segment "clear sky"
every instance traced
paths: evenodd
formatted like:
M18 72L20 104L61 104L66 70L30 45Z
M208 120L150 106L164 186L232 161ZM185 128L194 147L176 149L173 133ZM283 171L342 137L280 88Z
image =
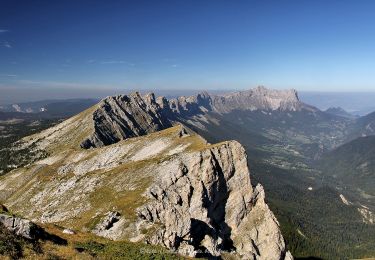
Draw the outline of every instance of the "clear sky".
M276 1L222 1L188 0L158 1L154 0L146 1L81 1L77 0L51 1L34 1L0 0L0 89L59 89L105 89L115 88L166 89L179 88L202 89L240 89L263 85L272 88L295 88L299 90L334 91L375 91L375 1L318 0Z

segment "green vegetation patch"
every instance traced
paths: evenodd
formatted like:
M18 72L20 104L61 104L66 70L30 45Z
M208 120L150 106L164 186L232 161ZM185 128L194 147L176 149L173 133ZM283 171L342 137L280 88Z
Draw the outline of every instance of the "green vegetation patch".
M105 243L100 243L92 240L84 242L78 242L74 245L75 249L79 252L85 252L89 254L94 257L102 259L124 259L135 260L152 259L156 260L177 259L185 259L178 255L173 252L161 247L149 245L138 243L133 243L122 241L113 242Z

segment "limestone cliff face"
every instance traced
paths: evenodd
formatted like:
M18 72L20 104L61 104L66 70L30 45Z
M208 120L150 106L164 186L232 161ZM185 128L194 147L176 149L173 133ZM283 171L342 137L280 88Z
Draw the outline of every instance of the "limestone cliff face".
M155 98L153 94L146 95L145 97L141 97L139 93L136 92L128 96L122 95L104 98L99 104L99 106L93 114L93 118L95 131L90 137L83 141L81 145L83 148L98 147L118 142L119 141L131 137L140 136L167 128L172 126L170 122L167 118L161 116L159 105L155 102Z
M221 113L225 113L229 112L233 110L269 110L292 111L297 111L308 106L300 102L296 91L292 89L290 90L272 90L261 86L254 89L221 95L217 95L212 97L213 110Z
M184 118L201 113L205 109L211 109L210 96L206 93L198 94L197 96L187 97L181 97L177 99L168 100L162 96L156 99L153 93L142 96L137 92L127 95L121 95L105 98L99 104L93 115L94 132L80 144L82 148L100 147L118 142L118 141L132 137L140 136L162 130L172 126L173 123L179 121L179 118Z
M225 252L230 252L238 258L251 259L283 259L291 257L287 250L276 219L264 201L264 190L260 184L254 190L251 185L246 155L242 146L236 142L226 142L209 148L203 151L191 154L174 162L167 171L163 172L153 185L147 190L146 195L151 201L138 209L138 215L141 220L138 227L149 229L159 224L159 229L144 239L151 243L160 244L184 254L192 256L219 256Z
M165 110L172 112L175 116L180 117L194 116L203 112L212 110L212 100L210 95L206 92L202 92L194 96L186 97L183 96L176 99L171 99L168 101L168 106Z

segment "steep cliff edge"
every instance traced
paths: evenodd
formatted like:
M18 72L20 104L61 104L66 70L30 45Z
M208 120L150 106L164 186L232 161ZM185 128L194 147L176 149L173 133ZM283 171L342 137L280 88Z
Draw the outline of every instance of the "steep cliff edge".
M98 108L93 114L93 118L95 131L90 137L82 142L81 146L84 148L99 147L114 143L127 138L143 135L164 129L173 126L167 118L162 116L159 105L156 103L154 94L150 94L143 97L136 91L128 96L122 95L104 98L99 104Z
M167 170L162 172L151 187L146 191L146 195L151 201L138 209L138 216L142 219L139 226L148 230L158 223L162 226L156 231L145 237L146 241L158 244L162 244L169 248L178 250L178 252L192 256L207 255L219 256L224 252L231 252L238 257L270 259L283 259L291 256L286 251L284 242L276 219L264 201L264 190L260 184L254 190L251 185L246 156L244 149L239 143L233 141L211 146L199 152L188 154L182 158L169 164Z

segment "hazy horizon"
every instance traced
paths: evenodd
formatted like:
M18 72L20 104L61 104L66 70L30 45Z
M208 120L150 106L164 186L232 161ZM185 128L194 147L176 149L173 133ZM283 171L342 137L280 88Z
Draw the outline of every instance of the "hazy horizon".
M84 99L100 99L108 96L120 94L128 94L135 91L146 93L152 92L159 96L165 96L169 98L173 97L193 95L203 91L207 91L212 94L223 93L238 91L254 88L256 86L242 89L193 89L142 89L130 88L104 89L70 89L68 92L65 88L43 89L45 88L21 89L10 88L2 91L0 98L0 106L9 105L17 103L24 103L51 100ZM353 114L362 115L375 111L375 106L373 102L375 99L375 91L301 91L297 89L300 100L305 103L315 106L321 110L325 110L331 107L341 107Z

